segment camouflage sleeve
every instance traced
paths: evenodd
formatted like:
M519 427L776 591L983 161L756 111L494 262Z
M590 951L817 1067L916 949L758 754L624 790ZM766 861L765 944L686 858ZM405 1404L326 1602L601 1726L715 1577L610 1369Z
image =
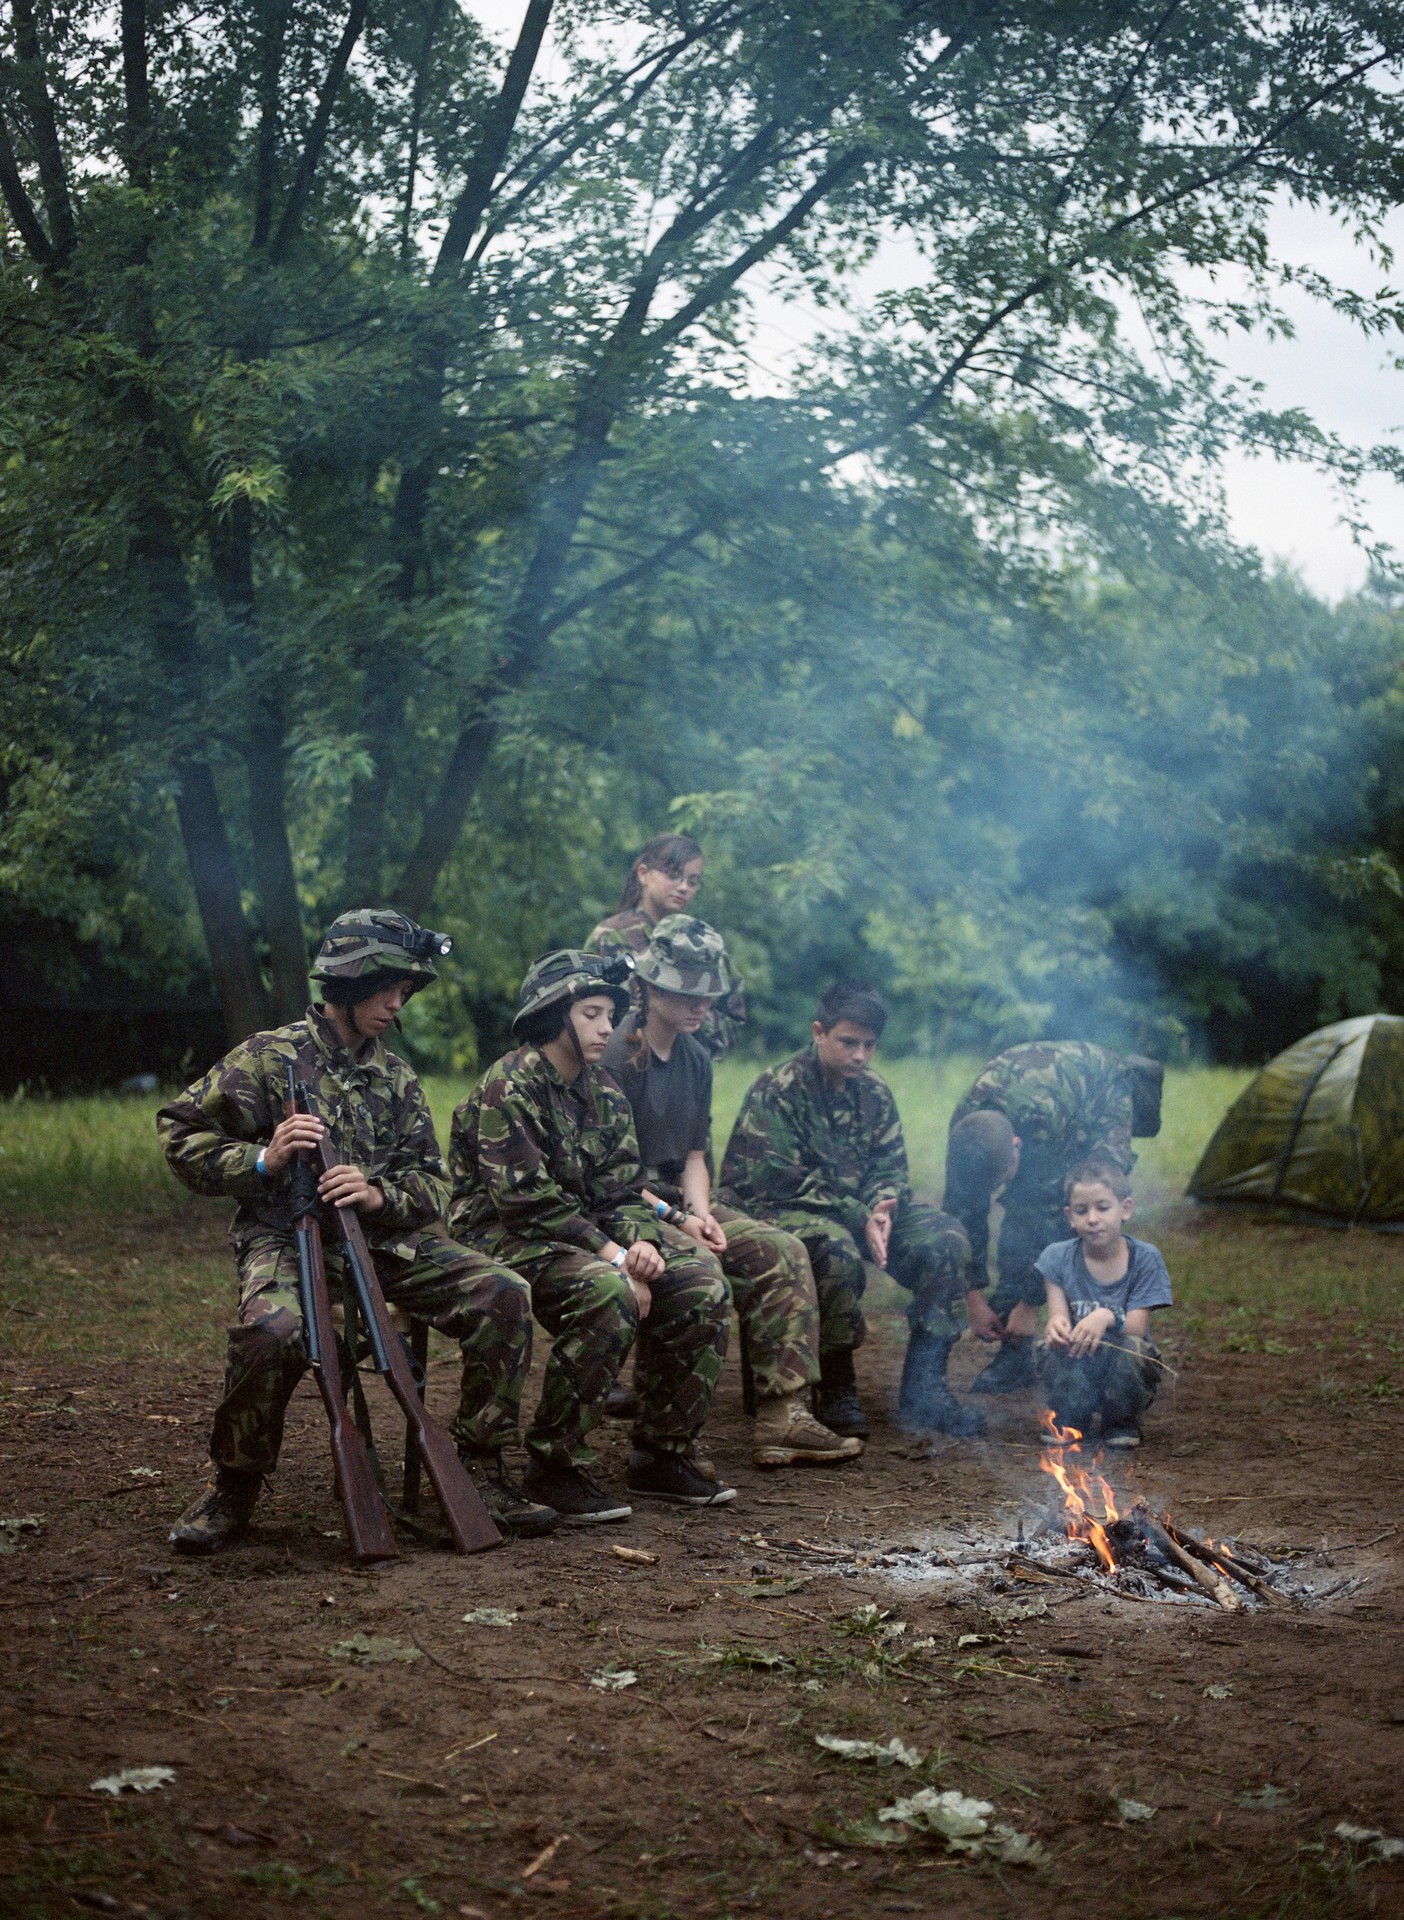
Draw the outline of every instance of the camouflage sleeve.
M550 1166L550 1140L530 1080L520 1081L509 1072L493 1070L483 1081L479 1095L477 1144L478 1182L500 1220L515 1234L526 1239L563 1241L597 1254L612 1236L581 1212L581 1197L566 1190L553 1175Z
M876 1094L870 1123L870 1151L861 1187L861 1200L869 1215L886 1200L898 1202L910 1195L911 1187L902 1125L891 1090L884 1084L879 1082L872 1090Z
M203 1078L157 1112L156 1121L159 1142L171 1171L197 1194L252 1202L266 1197L270 1186L256 1170L257 1157L282 1115L282 1103L271 1098L268 1079L255 1044L246 1042L217 1063Z
M647 948L648 940L647 930L641 925L615 926L606 921L596 926L586 940L583 951L602 954L618 951L627 951L634 954L642 953Z
M370 1176L385 1196L385 1205L372 1219L376 1230L415 1231L444 1217L449 1199L447 1178L428 1103L418 1078L406 1069L398 1094L397 1131L385 1165L370 1172Z
M1129 1083L1120 1062L1089 1072L1080 1119L1083 1142L1078 1157L1105 1154L1128 1174L1138 1159L1132 1147L1132 1097Z
M752 1208L764 1215L795 1207L836 1217L851 1231L862 1234L868 1213L851 1195L845 1195L831 1182L817 1156L810 1152L802 1104L772 1071L761 1075L748 1092L730 1136L722 1167L721 1183L736 1194L744 1208Z

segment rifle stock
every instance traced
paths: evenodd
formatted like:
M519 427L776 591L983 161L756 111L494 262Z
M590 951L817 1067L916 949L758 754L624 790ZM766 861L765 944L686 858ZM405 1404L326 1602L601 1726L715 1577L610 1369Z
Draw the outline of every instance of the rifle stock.
M354 1557L361 1563L398 1557L398 1551L362 1434L351 1417L345 1399L326 1276L317 1207L316 1174L309 1155L299 1154L292 1163L291 1176L299 1266L299 1291L307 1353L326 1409L338 1497L342 1508L347 1535ZM296 1110L291 1086L287 1111Z
M405 1415L457 1551L468 1555L501 1544L501 1535L467 1473L448 1434L426 1411L398 1336L393 1327L357 1213L350 1205L336 1207L338 1229L370 1339L373 1362L382 1374ZM324 1172L340 1164L326 1138L317 1149Z

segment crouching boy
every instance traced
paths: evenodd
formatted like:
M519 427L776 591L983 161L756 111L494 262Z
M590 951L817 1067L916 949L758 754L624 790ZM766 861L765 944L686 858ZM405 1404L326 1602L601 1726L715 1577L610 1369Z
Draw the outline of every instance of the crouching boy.
M1075 1237L1047 1247L1035 1263L1044 1283L1048 1312L1042 1383L1046 1400L1059 1426L1088 1435L1099 1419L1103 1447L1132 1449L1140 1444L1140 1421L1158 1392L1159 1356L1149 1336L1151 1311L1173 1304L1168 1270L1157 1248L1122 1231L1134 1208L1127 1175L1110 1160L1091 1159L1074 1166L1065 1178L1065 1213Z

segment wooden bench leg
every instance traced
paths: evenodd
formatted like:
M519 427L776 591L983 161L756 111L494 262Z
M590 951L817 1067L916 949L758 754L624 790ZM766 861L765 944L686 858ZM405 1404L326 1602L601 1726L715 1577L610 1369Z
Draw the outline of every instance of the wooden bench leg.
M421 1459L412 1428L406 1435L403 1476L403 1509L410 1514L418 1513L421 1482ZM426 1321L416 1319L412 1323L410 1334L407 1342L420 1400L425 1400L429 1327Z

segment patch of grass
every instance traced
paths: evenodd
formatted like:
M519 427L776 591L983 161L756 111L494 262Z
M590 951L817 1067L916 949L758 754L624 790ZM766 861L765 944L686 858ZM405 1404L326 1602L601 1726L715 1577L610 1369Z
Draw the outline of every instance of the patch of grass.
M111 1095L58 1099L20 1094L0 1102L0 1215L8 1220L44 1222L93 1214L174 1213L197 1205L196 1199L168 1173L156 1142L154 1117L162 1098Z

